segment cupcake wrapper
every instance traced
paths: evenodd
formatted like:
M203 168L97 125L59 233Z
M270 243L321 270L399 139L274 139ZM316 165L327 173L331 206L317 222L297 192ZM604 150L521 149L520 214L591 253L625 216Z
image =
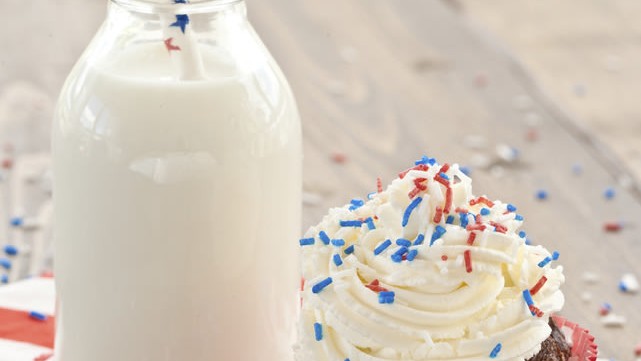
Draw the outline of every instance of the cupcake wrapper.
M555 315L551 317L555 323L565 336L567 341L571 343L571 349L572 355L569 361L595 361L597 358L597 346L594 342L594 337L587 330L580 327L575 323L571 322L560 316Z

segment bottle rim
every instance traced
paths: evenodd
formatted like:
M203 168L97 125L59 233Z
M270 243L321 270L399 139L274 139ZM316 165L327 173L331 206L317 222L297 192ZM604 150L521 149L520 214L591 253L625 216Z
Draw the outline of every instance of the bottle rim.
M171 0L110 0L112 3L131 11L150 14L159 13L174 13L189 14L202 13L220 10L231 5L244 2L244 0L192 0L185 3L176 3Z

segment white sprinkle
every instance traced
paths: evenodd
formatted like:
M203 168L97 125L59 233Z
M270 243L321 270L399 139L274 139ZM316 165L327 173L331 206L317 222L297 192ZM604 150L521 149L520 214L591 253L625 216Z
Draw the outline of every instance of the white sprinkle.
M619 286L622 291L628 293L636 293L639 289L639 283L637 279L634 274L628 273L622 276Z
M582 292L580 297L583 302L585 303L589 303L592 299L593 297L591 293L586 291L584 292Z
M627 321L625 317L613 313L609 313L608 315L601 317L601 323L606 327L623 327Z
M491 159L487 156L483 154L478 153L473 155L470 160L470 164L475 168L487 168L491 163Z
M471 149L482 149L487 147L488 142L486 138L480 135L468 135L464 137L462 141L464 146Z
M582 280L586 283L591 284L595 284L599 282L600 280L600 276L596 273L588 271L585 271L582 275Z
M495 150L498 157L502 160L509 163L516 161L518 158L518 150L515 148L506 144L498 144Z

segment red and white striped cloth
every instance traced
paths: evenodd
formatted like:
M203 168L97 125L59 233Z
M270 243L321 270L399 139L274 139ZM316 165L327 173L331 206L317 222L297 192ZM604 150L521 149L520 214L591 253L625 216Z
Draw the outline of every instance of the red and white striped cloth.
M55 286L52 278L33 278L0 287L0 361L47 361L52 353L54 338ZM31 311L47 316L46 320L39 320L30 316Z

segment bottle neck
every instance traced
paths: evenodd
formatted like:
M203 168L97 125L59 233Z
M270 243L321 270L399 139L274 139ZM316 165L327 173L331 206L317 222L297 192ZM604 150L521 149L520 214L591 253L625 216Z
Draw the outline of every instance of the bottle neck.
M165 13L171 13L194 14L214 12L233 9L239 7L244 8L244 0L110 0L111 3L119 6L131 11L150 14Z

